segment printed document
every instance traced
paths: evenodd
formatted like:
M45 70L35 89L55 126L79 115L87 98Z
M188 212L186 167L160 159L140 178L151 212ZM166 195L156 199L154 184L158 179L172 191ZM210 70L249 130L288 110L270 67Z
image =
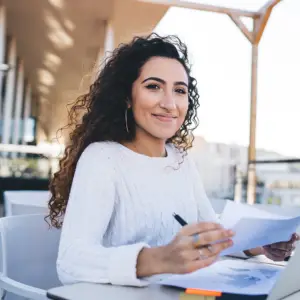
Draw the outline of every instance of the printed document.
M233 246L223 251L220 255L228 255L249 249L274 243L284 241L288 241L300 225L300 216L296 217L291 217L278 215L264 211L248 205L238 204L228 200L220 219L220 223L227 229L231 229L235 232L235 236L233 238Z
M273 287L279 275L283 268L278 266L265 264L248 262L243 260L228 260L219 261L208 267L186 275L174 275L160 281L159 284L184 288L192 288L196 289L220 291L224 293L228 293L248 295L264 295L269 293Z

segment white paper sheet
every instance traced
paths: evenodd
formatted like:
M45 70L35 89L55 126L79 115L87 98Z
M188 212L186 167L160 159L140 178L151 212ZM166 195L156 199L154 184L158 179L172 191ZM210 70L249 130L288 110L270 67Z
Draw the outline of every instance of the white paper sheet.
M249 249L274 243L282 241L288 241L293 233L296 231L300 224L300 217L293 217L281 216L257 209L257 208L241 204L237 204L229 201L226 205L220 219L220 222L225 228L234 230L235 234L233 238L233 246L223 251L220 255L227 255L243 251Z
M220 291L224 293L228 293L250 295L262 295L267 294L270 292L283 268L278 266L261 264L259 263L253 263L241 260L223 260L215 263L209 267L197 271L190 274L182 275L174 275L160 281L159 284L179 287L182 288L193 288L198 289Z
M231 227L235 225L241 218L248 218L271 219L287 219L292 218L292 216L288 216L280 215L263 210L260 209L255 206L248 205L227 200L224 208L220 217L220 219L221 223L227 225L225 226Z

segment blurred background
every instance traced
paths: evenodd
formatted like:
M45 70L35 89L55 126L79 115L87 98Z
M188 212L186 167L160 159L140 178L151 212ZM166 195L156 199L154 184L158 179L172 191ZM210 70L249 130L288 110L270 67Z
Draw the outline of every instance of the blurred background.
M20 190L48 190L49 180L58 167L59 158L68 142L68 130L58 131L68 123L68 105L76 100L77 96L87 91L107 51L111 51L122 42L127 42L137 35L145 35L154 31L161 35L176 34L187 44L190 54L194 77L198 80L200 96L199 120L200 124L195 133L196 137L191 153L194 157L201 173L209 197L246 202L249 165L255 170L255 203L285 206L293 205L300 206L300 142L297 131L300 127L300 91L299 86L300 54L300 2L296 0L270 1L262 0L213 0L209 1L195 0L191 2L176 0L155 1L117 0L2 0L0 4L0 200L2 204L4 191ZM249 155L251 96L253 85L253 46L243 33L257 34L251 15L258 11L265 13L271 2L276 3L260 41L257 70L257 104L253 153ZM243 30L238 27L228 10L211 12L220 6L231 9L232 13L243 12L244 16L237 21Z

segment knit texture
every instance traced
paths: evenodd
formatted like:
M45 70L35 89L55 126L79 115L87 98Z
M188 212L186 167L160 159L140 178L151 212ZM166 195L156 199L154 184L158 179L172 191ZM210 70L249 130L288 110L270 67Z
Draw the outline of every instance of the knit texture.
M57 269L60 280L65 284L81 282L109 283L123 285L143 286L148 284L147 280L136 278L136 265L139 252L145 247L154 247L168 244L174 237L181 227L172 216L174 212L179 214L189 223L194 223L200 221L217 221L216 216L209 201L206 197L198 171L193 162L188 155L184 156L173 145L167 145L167 157L161 158L153 158L137 153L115 142L98 142L88 146L82 154L77 164L63 225L57 263Z

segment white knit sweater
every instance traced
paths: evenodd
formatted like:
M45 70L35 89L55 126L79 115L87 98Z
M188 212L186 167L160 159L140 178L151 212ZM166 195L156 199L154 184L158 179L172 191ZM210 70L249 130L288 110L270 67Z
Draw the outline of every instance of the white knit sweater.
M143 247L154 247L167 244L172 240L181 227L172 216L174 212L179 214L189 223L201 221L216 221L216 217L202 186L201 179L195 166L188 155L182 158L182 154L171 145L167 146L167 158L153 158L136 153L117 143L111 142L92 143L83 153L78 162L64 219L57 263L58 275L63 284L73 283L82 281L89 282L139 286L146 285L147 281L136 278L136 268L137 256Z

